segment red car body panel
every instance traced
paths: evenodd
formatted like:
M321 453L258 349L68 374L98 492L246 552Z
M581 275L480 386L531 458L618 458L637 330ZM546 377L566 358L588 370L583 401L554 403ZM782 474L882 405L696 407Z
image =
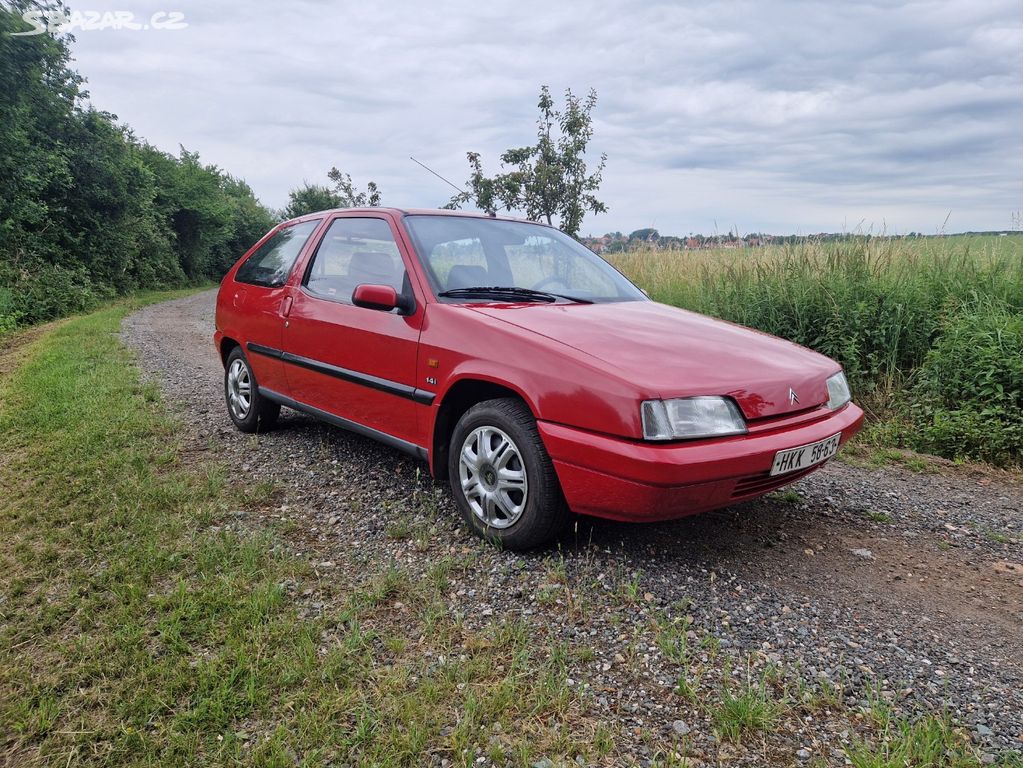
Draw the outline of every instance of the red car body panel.
M715 393L734 397L748 420L805 409L808 405L828 402L825 378L841 369L835 362L798 345L736 325L651 301L587 305L569 304L550 306L526 305L516 312L476 307L477 311L519 326L559 344L586 351L600 370L641 386L647 399L678 397ZM755 375L755 390L735 383L751 375ZM799 392L800 403L789 403L789 387ZM635 429L623 434L640 437L638 417Z
M831 411L825 379L841 369L836 362L795 344L742 327L650 301L586 304L490 303L448 303L437 300L402 221L405 214L472 215L452 212L355 209L314 214L281 226L317 218L322 221L302 249L284 286L264 288L234 281L235 273L266 237L229 271L218 294L215 341L222 354L227 344L244 347L261 391L268 390L281 402L389 442L429 461L434 475L445 476L432 447L447 436L435 434L447 396L462 382L487 382L517 393L532 411L570 507L577 512L621 520L660 520L697 513L761 495L809 472L769 476L775 452L841 434L843 444L861 428L864 413L852 403ZM327 300L301 286L318 242L334 218L379 218L388 222L407 271L415 308L404 315ZM747 419L748 435L657 444L643 440L640 405L645 400L698 395L731 396Z
M772 476L768 475L776 451L816 442L840 432L842 445L861 428L864 412L851 403L833 412L824 407L807 413L803 425L766 429L760 432L726 438L659 445L646 442L629 442L542 421L538 427L573 511L620 520L662 520L705 511L752 498L793 482L809 472Z
M555 341L547 341L513 323L503 322L470 305L430 304L429 320L421 339L421 382L431 375L437 379L438 402L442 402L447 391L460 380L477 379L507 386L520 395L535 415L543 414L543 418L595 431L616 434L634 434L639 427L639 409L634 386L606 372L597 358ZM553 305L498 305L491 310L498 315L561 308ZM431 358L441 363L436 370L424 367Z
M374 377L415 390L419 339L426 313L425 301L419 300L413 314L403 316L323 299L301 287L301 278L315 248L310 248L293 271L288 288L293 301L283 333L283 350L299 357ZM410 398L397 397L390 391L367 386L365 382L341 379L301 365L286 365L290 396L299 401L407 442L421 445L422 429L419 418L420 406ZM393 217L387 217L407 270L412 274L413 260L409 246L400 239Z

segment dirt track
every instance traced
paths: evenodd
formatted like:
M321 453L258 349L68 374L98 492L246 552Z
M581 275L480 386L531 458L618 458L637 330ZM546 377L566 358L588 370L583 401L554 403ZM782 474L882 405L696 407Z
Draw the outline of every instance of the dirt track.
M937 473L913 473L900 469L865 469L837 462L795 486L800 498L782 495L678 522L643 526L584 521L561 548L569 578L596 580L635 572L642 598L638 607L613 604L617 591L606 589L608 603L593 610L641 620L648 607L686 605L696 628L715 635L732 655L755 654L811 677L843 684L849 705L862 704L868 685L878 684L907 713L945 708L969 728L984 749L1023 748L1023 565L1023 487L1010 477L952 467ZM124 338L138 351L142 369L160 382L185 425L187 450L227 462L242 483L272 481L285 496L273 512L292 521L294 550L312 558L342 562L355 551L374 563L394 559L418 568L439 553L472 551L481 577L452 599L452 608L467 616L512 613L539 621L536 593L550 580L551 552L522 557L495 551L472 539L457 519L453 504L423 474L426 467L390 449L288 412L278 429L257 439L235 432L225 412L221 391L222 369L211 343L213 291L144 309L125 322ZM670 736L675 721L691 722L698 743L700 718L618 676L613 659L621 646L620 625L590 618L582 631L569 618L546 616L545 632L590 632L598 658L577 673L597 690L612 691L596 703L619 721L655 726ZM440 523L426 548L388 533L399 510L415 508L424 495L436 500ZM808 728L786 742L833 761L842 737ZM655 689L666 675L654 653L644 674ZM430 515L412 510L412 523Z

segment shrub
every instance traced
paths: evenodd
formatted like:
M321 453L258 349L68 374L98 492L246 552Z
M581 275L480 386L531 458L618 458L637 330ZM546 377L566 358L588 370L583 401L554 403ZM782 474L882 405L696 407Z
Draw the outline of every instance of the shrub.
M17 327L20 314L16 310L14 293L10 288L3 286L2 273L0 269L0 334L12 331Z
M939 337L917 373L912 392L912 411L915 431L909 440L914 447L954 457L978 458L1002 465L1023 463L1023 313L1014 312L1001 301L985 301L965 306L946 322Z
M33 264L0 270L0 328L6 321L11 327L47 321L69 314L80 312L93 308L99 301L114 295L112 290L93 283L84 267L68 267L43 263Z

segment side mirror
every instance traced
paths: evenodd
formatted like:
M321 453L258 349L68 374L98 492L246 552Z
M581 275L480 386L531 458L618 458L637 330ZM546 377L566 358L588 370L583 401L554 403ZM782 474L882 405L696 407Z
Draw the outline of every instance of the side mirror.
M393 287L384 285L360 284L355 289L352 296L352 303L357 306L380 311L390 311L401 306L403 302Z

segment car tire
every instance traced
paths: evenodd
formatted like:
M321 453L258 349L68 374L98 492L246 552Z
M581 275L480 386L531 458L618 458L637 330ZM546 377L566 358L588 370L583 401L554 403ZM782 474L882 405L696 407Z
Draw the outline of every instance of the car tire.
M225 367L224 388L228 414L237 428L243 433L254 433L268 430L276 423L280 410L280 405L269 400L261 395L252 369L241 348L236 346L228 356Z
M465 519L478 535L499 546L514 550L530 549L549 543L565 526L569 514L556 473L539 434L534 417L522 401L511 397L480 402L464 413L455 426L450 443L448 461L449 478L457 506Z

